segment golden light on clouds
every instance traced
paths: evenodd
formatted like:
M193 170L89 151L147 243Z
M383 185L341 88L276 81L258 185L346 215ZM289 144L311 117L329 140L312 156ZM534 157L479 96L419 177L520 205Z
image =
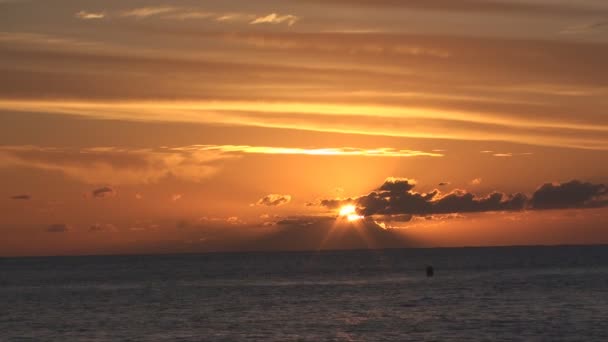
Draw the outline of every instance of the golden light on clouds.
M42 112L72 115L104 119L150 122L177 122L205 124L216 124L352 134L433 139L504 141L525 143L534 145L608 150L608 125L601 125L519 117L507 117L498 115L428 108L314 103L227 101L138 101L111 102L0 100L0 110L26 112ZM585 136L579 132L589 132Z
M342 247L343 232L369 237L365 246L396 246L392 227L443 225L447 228L472 225L480 212L494 220L506 211L517 217L537 217L529 223L550 242L553 211L577 209L602 212L602 216L581 215L575 226L605 227L608 138L608 34L604 19L608 5L595 0L583 0L566 4L540 0L490 1L429 0L425 1L363 0L205 1L178 0L150 3L132 0L97 2L55 0L51 9L40 1L0 1L0 86L0 213L0 237L23 235L9 243L0 238L0 250L25 248L32 241L45 241L44 235L31 238L25 233L51 231L61 247L49 252L65 252L70 244L60 239L96 232L90 246L100 246L109 231L117 242L131 238L120 253L142 244L138 234L157 236L145 246L161 246L172 241L165 251L181 251L186 240L194 250L247 249L246 237L276 249L317 245L312 237L330 231L329 245ZM470 233L462 243L473 245L483 240ZM543 241L523 234L522 241Z
M364 217L358 214L357 213L356 206L352 205L345 205L339 209L339 216L351 222L357 221L363 219Z

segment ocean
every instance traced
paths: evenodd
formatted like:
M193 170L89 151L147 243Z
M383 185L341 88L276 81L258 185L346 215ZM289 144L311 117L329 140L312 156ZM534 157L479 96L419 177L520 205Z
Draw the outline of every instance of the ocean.
M608 246L567 247L533 247L404 249L359 251L264 253L218 253L194 255L48 257L0 259L0 341L608 341ZM425 272L427 265L434 266L435 276L428 279Z

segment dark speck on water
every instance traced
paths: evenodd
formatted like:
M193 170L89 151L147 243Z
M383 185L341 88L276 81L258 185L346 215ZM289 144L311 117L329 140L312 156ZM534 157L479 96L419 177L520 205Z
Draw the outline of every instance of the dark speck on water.
M5 258L0 264L0 341L427 341L608 341L608 246L588 247L525 247L434 249L283 253L237 253L192 255ZM441 276L429 283L420 271L427 264L441 271Z
M434 275L434 268L431 266L427 266L426 269L426 273L427 277L433 277Z

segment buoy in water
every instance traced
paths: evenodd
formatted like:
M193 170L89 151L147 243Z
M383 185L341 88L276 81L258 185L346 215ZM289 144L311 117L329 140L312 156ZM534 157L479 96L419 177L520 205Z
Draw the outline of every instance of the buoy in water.
M426 269L426 276L429 277L433 277L434 275L434 268L431 266L427 266Z

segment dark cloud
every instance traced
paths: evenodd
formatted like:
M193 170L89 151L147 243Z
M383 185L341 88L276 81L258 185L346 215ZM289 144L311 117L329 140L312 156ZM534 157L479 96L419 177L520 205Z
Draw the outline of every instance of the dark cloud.
M443 187L443 186L447 186L451 184L450 182L442 182L438 184L438 186Z
M91 194L94 198L100 198L111 197L116 195L116 191L113 188L109 187L101 187L103 188L99 188L92 191Z
M330 199L321 201L321 205L330 209L335 209L347 204L354 204L361 215L368 216L381 215L390 217L402 215L405 219L412 215L419 216L426 216L440 214L469 213L500 211L519 211L527 209L593 208L608 205L608 191L605 185L598 185L576 181L560 184L546 184L541 187L530 197L523 193L509 194L498 192L493 192L485 196L479 196L465 190L456 190L446 194L442 194L437 190L425 193L420 193L413 191L415 183L406 179L396 179L390 178L376 190L368 194L357 198L341 199Z
M10 199L15 200L30 200L31 198L31 196L29 195L17 195L10 197Z
M531 207L535 209L552 209L575 208L600 207L608 205L608 188L603 184L598 184L586 183L575 180L566 183L558 184L547 183L541 186L533 195L531 201Z
M407 192L411 190L415 187L416 181L412 180L400 178L388 178L384 183L378 190L383 191L387 191L391 193L398 193Z
M54 224L47 227L46 232L53 233L64 233L70 231L71 227L65 224Z
M280 206L289 203L292 199L290 195L289 195L270 194L262 198L257 201L257 205L274 206Z

